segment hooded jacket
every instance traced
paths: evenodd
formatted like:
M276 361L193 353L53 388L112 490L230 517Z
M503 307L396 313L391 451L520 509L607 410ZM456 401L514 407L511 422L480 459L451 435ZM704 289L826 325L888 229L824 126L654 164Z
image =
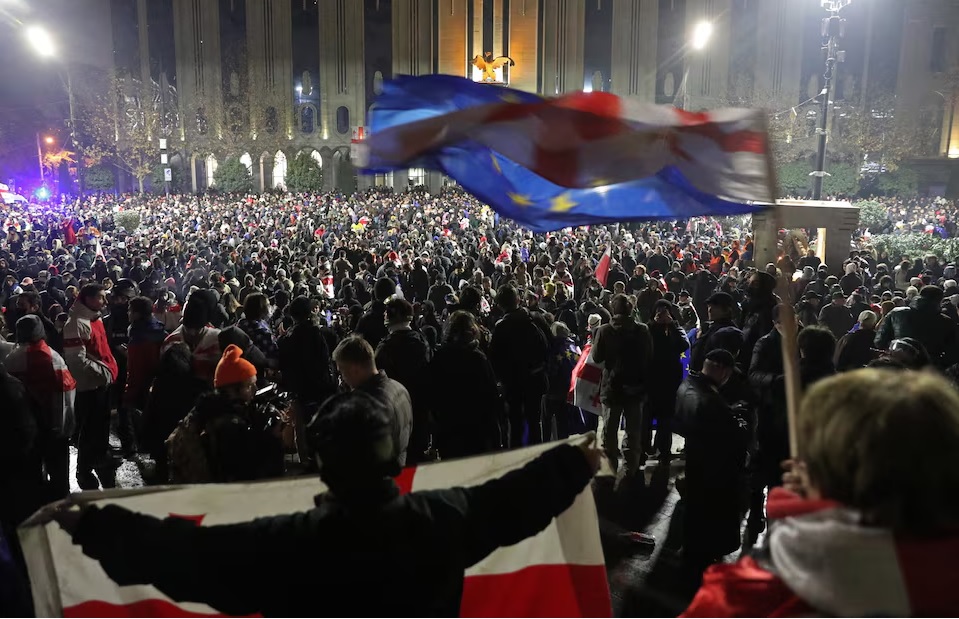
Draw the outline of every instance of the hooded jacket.
M767 548L757 555L744 558L733 564L714 565L705 572L702 586L683 615L687 617L739 617L812 616L818 615L860 617L948 616L955 614L955 599L951 594L959 577L959 537L952 535L931 539L899 539L888 530L862 526L857 511L831 501L807 501L782 488L773 488L768 498L767 513L771 522Z

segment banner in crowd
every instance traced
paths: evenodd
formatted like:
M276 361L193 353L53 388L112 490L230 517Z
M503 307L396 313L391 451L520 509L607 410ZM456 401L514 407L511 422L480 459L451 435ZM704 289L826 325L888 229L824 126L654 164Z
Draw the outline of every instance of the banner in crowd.
M584 411L598 415L602 415L602 406L600 400L600 393L603 365L595 362L591 357L591 344L587 344L583 349L582 353L571 375L571 383L568 395L568 402Z
M611 606L595 505L588 486L571 506L538 535L496 551L465 572L461 616L512 617L554 616L571 617L611 617ZM99 563L85 556L56 523L28 524L19 530L38 616L93 617L145 617L222 616L207 605L175 602L151 586L118 586L105 574ZM244 522L260 517L309 510L314 506L314 496L324 489L317 478L301 478L256 483L188 486L82 493L77 500L101 505L116 504L136 512L160 517L192 515L199 525L206 526ZM396 480L402 492L477 485L525 465L556 443L471 458L407 468ZM584 441L582 436L568 440L572 443Z

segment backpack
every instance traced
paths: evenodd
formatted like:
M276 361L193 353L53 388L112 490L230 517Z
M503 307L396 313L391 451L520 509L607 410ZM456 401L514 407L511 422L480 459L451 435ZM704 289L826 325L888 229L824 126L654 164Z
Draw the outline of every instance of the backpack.
M185 418L181 420L165 442L169 463L170 481L175 484L207 483L212 481L212 476L202 435L202 429L191 411Z

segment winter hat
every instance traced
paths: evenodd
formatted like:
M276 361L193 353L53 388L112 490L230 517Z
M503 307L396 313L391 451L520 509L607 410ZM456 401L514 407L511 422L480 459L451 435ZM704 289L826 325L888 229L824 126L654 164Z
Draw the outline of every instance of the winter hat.
M810 279L810 280L815 278L815 270L810 266L805 266L803 269L803 278L806 279Z
M214 379L214 386L217 388L232 384L241 383L255 377L257 373L254 365L248 361L242 358L243 351L238 346L231 344L225 349L221 358L216 367Z
M590 331L594 330L600 326L602 319L599 314L590 314L588 318L588 328Z
M45 331L42 324L38 316L29 314L17 320L15 329L17 343L24 344L34 343L44 338Z

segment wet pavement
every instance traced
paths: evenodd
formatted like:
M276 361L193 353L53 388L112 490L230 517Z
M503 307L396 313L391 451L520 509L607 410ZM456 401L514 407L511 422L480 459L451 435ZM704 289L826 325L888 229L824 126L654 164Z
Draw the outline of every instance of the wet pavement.
M649 460L642 474L627 478L621 468L618 478L597 478L593 485L611 593L614 616L654 617L675 616L684 610L698 587L698 576L688 574L680 558L679 551L681 546L678 515L681 505L675 482L682 475L683 463L675 460L670 467L658 467L656 460ZM117 470L117 487L122 488L136 488L144 485L143 471L152 469L153 461L141 454L130 458L124 458ZM76 449L71 447L71 491L81 491L76 481ZM633 534L639 532L655 539L655 545L638 542ZM678 453L685 443L681 437L673 436L673 452ZM117 453L121 444L115 433L111 437L111 445ZM738 559L738 552L725 559L731 561Z

